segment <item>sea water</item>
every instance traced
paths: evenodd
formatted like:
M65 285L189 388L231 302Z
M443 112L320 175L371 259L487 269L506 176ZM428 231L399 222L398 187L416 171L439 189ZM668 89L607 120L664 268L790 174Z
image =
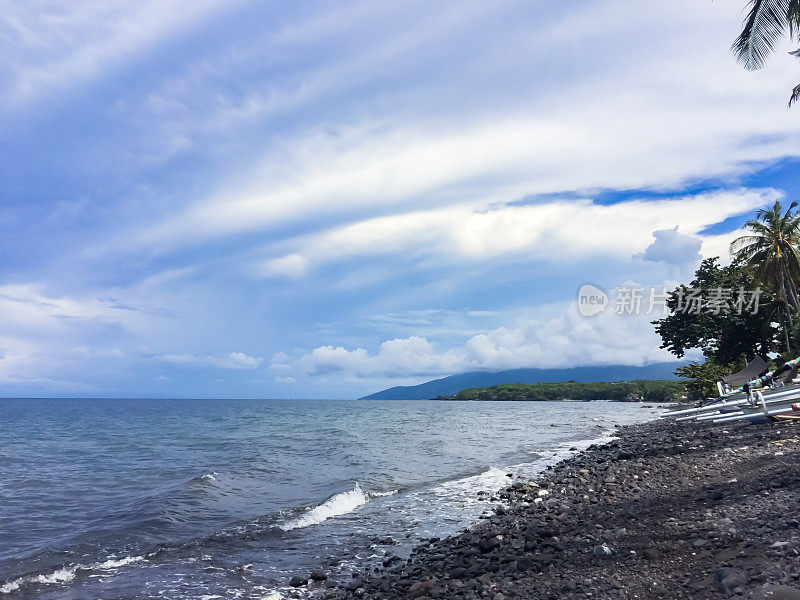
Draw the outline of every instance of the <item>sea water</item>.
M0 599L151 598L261 598L285 588L290 577L320 567L333 578L346 575L351 562L390 551L402 555L422 539L456 533L496 506L490 495L509 483L508 472L530 476L568 454L614 434L614 426L656 417L656 407L633 403L249 400L0 399Z

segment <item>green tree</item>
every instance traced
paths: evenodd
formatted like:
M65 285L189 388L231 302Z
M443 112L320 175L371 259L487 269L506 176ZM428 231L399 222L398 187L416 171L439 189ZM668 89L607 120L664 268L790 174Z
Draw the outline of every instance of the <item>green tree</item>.
M724 376L740 370L744 366L744 362L723 364L709 357L705 362L701 363L694 361L676 370L675 374L682 378L687 394L687 399L693 400L718 396L717 382Z
M765 292L758 296L759 307L741 305L742 298L753 301L756 287L753 271L735 259L731 265L720 267L718 257L703 260L689 285L681 285L670 293L666 302L670 314L652 323L662 340L661 346L680 358L689 350L700 349L707 359L713 359L720 364L728 364L737 361L743 356L750 360L757 355L766 356L773 346L775 333L760 313L762 303L770 304L773 298Z
M452 396L439 397L439 399L493 401L541 401L576 400L580 401L599 400L617 400L672 401L680 398L684 391L683 385L680 381L666 380L640 380L616 382L579 382L571 380L564 382L546 382L535 384L504 384L483 388L471 388L463 390Z
M744 22L742 31L733 44L732 50L739 61L749 70L756 70L763 67L767 58L774 49L776 42L788 33L789 39L793 42L800 38L800 0L751 0L749 4L750 8L748 15ZM800 84L793 89L789 102L790 106L800 98ZM800 57L800 50L795 50L790 54Z
M800 274L800 252L797 247L800 242L800 216L794 210L798 203L792 203L785 212L777 200L770 209L761 209L756 214L756 219L748 221L745 226L751 233L738 238L732 242L730 248L733 255L754 270L757 282L769 287L773 295L773 302L767 306L769 318L782 325L786 350L790 351L789 331L791 328L792 316L800 310L800 302L796 282Z

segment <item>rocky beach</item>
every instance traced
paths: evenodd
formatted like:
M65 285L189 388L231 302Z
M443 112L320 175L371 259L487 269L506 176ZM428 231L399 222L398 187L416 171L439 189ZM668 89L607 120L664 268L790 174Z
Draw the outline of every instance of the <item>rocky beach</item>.
M373 550L384 556L365 563L345 582L324 581L325 573L296 577L292 584L329 599L360 598L370 599L435 598L504 600L514 598L747 598L800 599L800 514L800 427L793 422L757 425L699 425L660 420L617 429L617 439L606 445L595 445L551 467L535 479L523 479L510 474L509 487L489 500L494 506L492 513L461 534L445 539L432 539L414 548L409 558L394 555L391 539L382 540Z

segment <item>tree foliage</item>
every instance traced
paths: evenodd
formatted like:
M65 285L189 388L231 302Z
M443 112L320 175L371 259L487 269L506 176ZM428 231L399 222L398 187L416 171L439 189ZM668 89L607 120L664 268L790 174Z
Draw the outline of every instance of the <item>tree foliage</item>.
M440 397L441 399L499 401L535 401L578 400L582 401L599 400L634 401L640 400L649 401L670 401L682 396L683 386L681 382L670 380L635 380L619 382L579 382L575 381L529 384L505 384L482 388L472 388L461 391L453 396Z
M752 359L757 355L765 356L772 346L774 333L764 322L763 316L750 310L742 310L737 304L741 298L740 294L753 294L756 288L755 277L752 270L737 262L725 267L719 265L718 257L703 260L689 285L682 285L671 292L666 302L671 314L653 322L656 331L662 338L662 347L681 359L688 350L700 349L706 358L712 358L722 365L739 360L742 356ZM681 305L692 290L700 290L702 300L698 311L685 309ZM732 291L723 306L710 305L716 289ZM758 302L768 304L773 300L768 293L761 293Z
M676 370L676 374L683 379L688 399L693 400L718 396L717 382L721 380L723 376L728 375L742 369L745 365L743 361L737 363L721 364L712 358L708 358L702 363L694 361Z
M778 300L787 304L796 312L800 307L800 301L795 281L800 277L800 251L797 246L800 242L800 215L792 211L797 205L796 201L784 212L780 203L776 201L770 209L761 209L757 211L755 220L749 220L744 226L751 231L749 235L741 236L732 242L730 248L732 254L753 269L758 282L769 286Z
M766 321L781 323L786 352L791 352L790 332L793 315L800 311L800 302L796 282L800 274L800 216L793 212L798 203L792 203L785 213L780 203L776 201L770 209L762 209L757 211L755 220L750 220L744 225L751 232L733 241L730 246L731 252L735 257L753 269L757 282L766 286L772 291L773 300L764 307Z

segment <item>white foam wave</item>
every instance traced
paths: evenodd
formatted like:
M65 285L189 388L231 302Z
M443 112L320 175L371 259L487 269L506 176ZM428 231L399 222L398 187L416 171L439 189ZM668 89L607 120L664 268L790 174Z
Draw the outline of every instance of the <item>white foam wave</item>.
M465 496L470 498L475 491L497 492L509 484L509 479L504 471L492 466L487 470L482 473L443 483L433 488L431 492L437 496L447 497L454 496Z
M95 564L92 568L102 570L115 569L126 565L144 560L144 556L135 556L131 557L126 557L119 559L111 559L104 562Z
M539 460L533 462L516 464L509 467L509 471L524 477L534 477L541 473L548 466L553 465L593 445L603 445L615 440L619 439L613 435L605 435L599 437L574 441L563 443L553 449Z
M68 567L63 567L51 573L25 577L10 581L0 587L0 593L5 594L15 591L23 585L32 583L41 584L63 584L74 580L78 571L107 570L116 569L126 565L144 560L144 556L131 556L118 559L111 558L105 561L86 565L76 565Z
M191 479L188 483L195 484L209 484L217 481L218 474L215 470L211 472L202 474Z
M15 580L7 583L1 586L0 587L0 593L6 594L19 589L20 585L19 580Z
M46 584L69 582L75 578L77 567L70 568L62 568L48 575L40 575L34 578L33 581Z
M393 490L392 490L384 492L372 492L368 493L369 497L385 497L394 495L398 493L397 489Z
M339 493L334 495L318 506L308 509L305 513L294 519L280 526L285 531L302 528L321 523L330 518L349 513L368 502L368 497L356 482L354 489L346 492Z

